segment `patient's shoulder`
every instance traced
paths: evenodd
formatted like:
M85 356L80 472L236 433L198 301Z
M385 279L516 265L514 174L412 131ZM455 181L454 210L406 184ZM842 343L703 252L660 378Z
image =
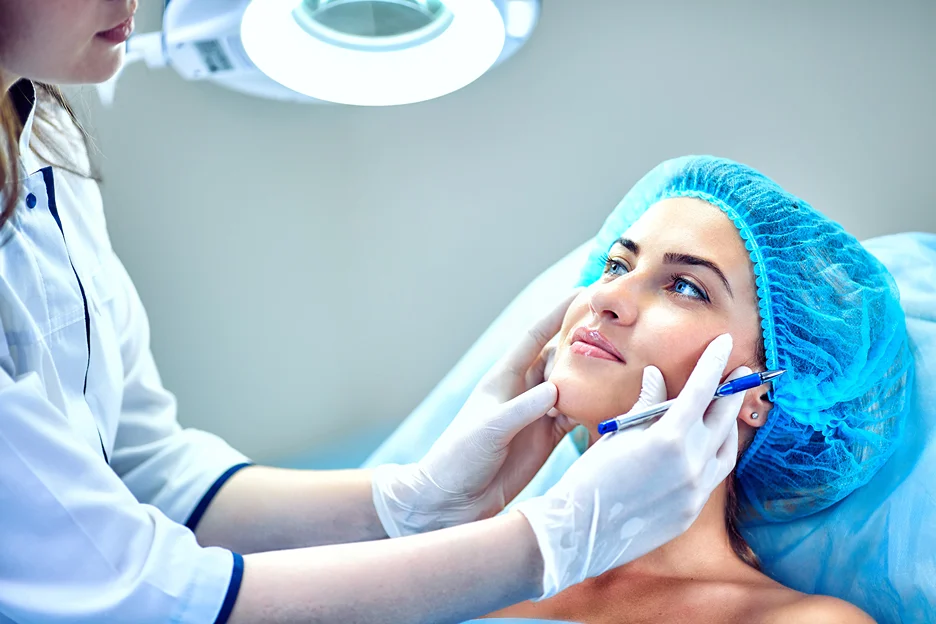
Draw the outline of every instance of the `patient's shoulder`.
M774 607L764 614L761 624L875 624L874 620L859 608L845 601L828 596L804 595L799 599Z

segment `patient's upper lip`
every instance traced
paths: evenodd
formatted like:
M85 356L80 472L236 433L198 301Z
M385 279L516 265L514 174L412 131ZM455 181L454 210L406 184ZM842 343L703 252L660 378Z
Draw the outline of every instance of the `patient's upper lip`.
M578 327L572 335L572 342L579 341L592 345L605 351L617 358L623 363L627 363L625 359L609 340L602 335L597 329L592 329L584 327Z
M134 0L130 5L129 10L129 14L122 18L121 21L114 25L112 28L101 31L103 33L112 31L131 21L135 14L138 8L138 4L137 0Z

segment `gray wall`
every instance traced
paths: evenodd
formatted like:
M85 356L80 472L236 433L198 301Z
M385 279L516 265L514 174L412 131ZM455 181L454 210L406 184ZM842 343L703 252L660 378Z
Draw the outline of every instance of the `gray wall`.
M594 233L616 202L643 173L666 157L700 152L729 156L760 168L861 237L906 230L935 230L932 150L936 129L936 3L861 1L728 2L599 0L547 1L535 39L513 59L461 92L432 102L400 108L366 109L274 103L182 80L170 71L130 67L120 81L114 108L103 111L89 92L83 104L100 147L104 197L113 240L149 308L156 356L168 387L179 395L181 422L217 432L260 461L337 445L358 422L389 428L415 406L504 306L540 270ZM140 31L157 27L161 3L151 0L140 12Z

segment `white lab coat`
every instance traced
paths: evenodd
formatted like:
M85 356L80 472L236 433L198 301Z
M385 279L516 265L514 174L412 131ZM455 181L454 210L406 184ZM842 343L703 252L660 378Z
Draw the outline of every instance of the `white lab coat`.
M244 561L224 548L200 548L187 524L193 527L222 483L249 460L214 435L179 427L174 397L163 388L150 350L148 321L136 290L109 243L99 189L94 182L46 165L28 148L35 110L27 122L21 142L22 163L27 177L14 217L0 230L0 554L0 622L139 623L155 622L206 623L226 621L239 588Z

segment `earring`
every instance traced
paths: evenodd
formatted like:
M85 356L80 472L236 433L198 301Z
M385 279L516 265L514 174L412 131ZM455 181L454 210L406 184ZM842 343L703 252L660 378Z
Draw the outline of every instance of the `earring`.
M755 412L754 411L751 415L751 419L754 420L758 420L759 418L759 414Z

